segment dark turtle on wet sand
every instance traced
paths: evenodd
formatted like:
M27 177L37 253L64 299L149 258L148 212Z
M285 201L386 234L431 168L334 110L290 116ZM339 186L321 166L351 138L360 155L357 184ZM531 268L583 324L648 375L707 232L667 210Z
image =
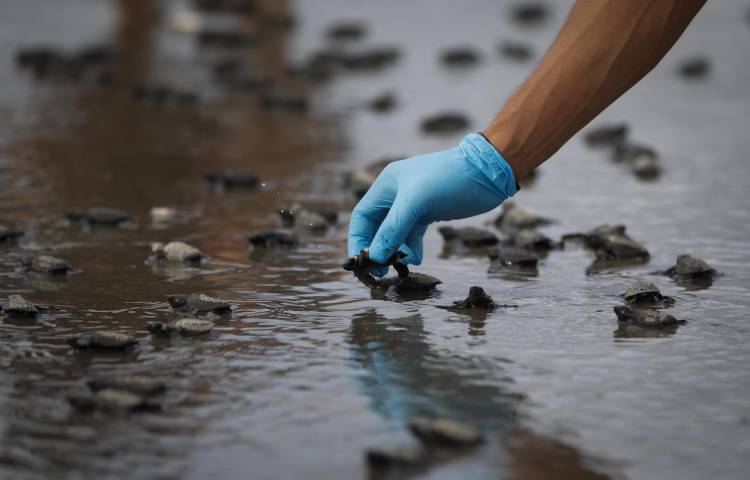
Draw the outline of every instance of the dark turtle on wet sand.
M231 311L231 305L223 300L218 299L199 293L200 294L180 295L169 295L168 300L171 307L176 310L184 313L195 314L208 314L206 313L223 314Z
M338 220L338 211L333 209L323 209L309 208L296 204L288 208L282 209L278 212L285 228L291 228L295 227L313 232L313 233L322 234L326 232L330 226L335 225Z
M622 143L626 140L629 130L628 124L623 123L618 123L614 124L610 124L600 125L587 130L583 137L586 144L593 147L604 146L615 146Z
M690 58L680 63L677 70L680 76L687 79L698 79L706 77L710 73L711 65L708 59L697 55L696 57Z
M181 241L172 241L165 245L158 242L151 244L152 252L152 258L156 260L163 260L175 262L192 263L199 262L206 258L199 249Z
M408 470L425 468L429 461L429 454L421 448L410 446L408 447L386 448L373 448L366 451L365 457L369 468L376 471L385 470Z
M510 11L511 19L516 23L523 25L536 25L541 23L546 20L549 15L548 7L544 3L533 1L529 1L525 2L519 2L512 6Z
M161 404L147 397L126 391L113 389L104 389L91 393L77 393L69 396L68 400L73 407L82 412L86 413L94 411L101 411L109 413L118 413L152 411L157 411L161 410Z
M663 295L657 286L653 283L641 281L637 281L627 289L622 295L626 302L631 305L642 305L665 304L669 304L674 303L674 299L670 297Z
M523 268L536 268L539 260L538 256L526 249L518 247L499 247L488 250L488 255L493 264L490 268L508 266Z
M19 239L24 233L23 231L14 226L10 224L4 223L0 223L0 244L5 243L12 243Z
M23 259L22 262L23 266L33 272L52 275L64 275L70 273L74 270L73 266L66 260L59 258L46 255L40 255L29 259Z
M522 228L512 233L511 240L514 246L538 252L543 251L547 251L558 247L558 244L548 237L534 229L527 228Z
M367 286L371 288L381 288L386 280L393 281L393 279L375 279L369 272L370 268L375 268L389 266L393 266L397 272L398 276L396 280L405 280L410 274L408 267L399 261L406 256L403 252L398 252L391 256L384 265L376 262L369 258L368 250L364 249L356 255L348 258L346 262L341 267L347 271L353 272L358 279Z
M111 330L102 330L89 334L85 334L70 338L66 341L69 345L77 349L91 349L114 350L120 350L135 346L139 343L137 339L128 334Z
M224 190L235 189L254 189L260 186L262 180L255 174L247 171L231 170L225 170L221 171L210 171L203 174L205 180L211 184L216 189Z
M623 225L605 225L607 224L596 227L585 235L585 241L587 246L595 251L598 260L603 260L633 258L648 259L650 254L641 244L631 238L626 232L626 227Z
M157 335L164 335L168 336L173 333L177 333L186 336L200 336L208 334L215 327L214 323L210 321L190 318L185 318L170 322L151 322L146 326L150 332Z
M437 285L442 284L441 280L433 276L421 273L413 272L409 272L406 277L395 276L376 280L377 286L382 289L387 290L394 286L397 292L429 292L435 289Z
M466 310L470 309L491 310L495 309L498 305L493 300L485 291L481 286L471 286L467 298L459 301L455 301L452 306L446 307L440 307L442 308L446 308L450 310Z
M16 294L8 296L1 306L0 310L6 315L12 317L35 317L39 312L38 307L33 303Z
M326 37L332 40L343 41L349 41L361 39L366 34L366 26L362 23L354 21L343 21L330 26L326 31Z
M104 207L95 207L87 209L71 211L65 214L69 220L86 223L90 225L111 226L116 226L132 220L128 213L120 210Z
M458 448L478 445L484 442L484 438L481 432L472 426L465 423L454 420L444 418L428 419L429 418L416 417L408 421L408 426L412 433L427 447Z
M475 65L479 63L481 59L481 54L476 50L470 47L453 47L445 50L441 53L440 58L441 61L444 65L452 67L466 67Z
M506 201L502 206L502 210L500 214L494 222L497 228L507 233L512 233L518 230L526 228L531 229L547 225L553 222L546 218L531 214L517 206L514 202Z
M133 375L123 376L101 377L88 380L86 383L90 390L97 392L103 390L111 390L122 391L141 396L153 396L161 394L166 391L166 386L163 382L146 377Z
M671 267L664 272L666 275L676 279L688 280L693 279L712 279L718 276L718 271L711 267L702 259L686 254L682 254L677 257L675 266Z
M444 226L437 229L446 243L453 243L458 242L464 246L472 248L495 245L499 241L497 236L490 231L474 227L457 227Z
M526 44L515 41L505 40L498 46L498 50L501 55L509 59L519 61L525 61L529 59L533 56L533 48Z
M292 248L299 245L299 238L294 231L287 229L275 229L258 232L250 235L248 239L250 247L271 248Z
M380 113L388 112L392 110L397 106L398 102L396 95L389 91L381 94L375 97L368 102L368 106L371 110L375 112Z
M444 112L427 117L422 121L421 126L423 132L431 134L451 134L461 132L466 130L470 127L470 123L468 119L464 114L453 112Z
M643 328L657 328L672 327L686 323L686 320L679 320L661 310L646 308L635 308L631 306L622 305L614 306L614 311L617 317L618 322L622 322L636 325Z

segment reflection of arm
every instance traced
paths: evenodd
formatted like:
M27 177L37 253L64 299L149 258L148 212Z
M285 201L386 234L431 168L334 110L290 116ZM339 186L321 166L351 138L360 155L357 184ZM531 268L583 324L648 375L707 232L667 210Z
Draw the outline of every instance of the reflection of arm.
M656 65L676 41L703 5L706 0L577 0L556 39L531 75L506 103L485 134L510 164L518 181L546 160L580 129L638 81Z

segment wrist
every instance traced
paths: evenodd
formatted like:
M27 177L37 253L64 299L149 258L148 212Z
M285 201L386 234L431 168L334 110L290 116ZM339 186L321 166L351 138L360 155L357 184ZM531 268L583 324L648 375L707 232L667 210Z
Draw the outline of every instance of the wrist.
M482 132L487 140L504 158L512 170L516 181L521 181L533 170L532 163L530 156L523 148L522 142L515 140L517 136L514 132L512 125L496 121Z
M497 195L504 200L514 195L519 188L512 168L497 148L481 133L472 133L465 136L460 143L459 147L466 157L468 161L478 169L490 182Z

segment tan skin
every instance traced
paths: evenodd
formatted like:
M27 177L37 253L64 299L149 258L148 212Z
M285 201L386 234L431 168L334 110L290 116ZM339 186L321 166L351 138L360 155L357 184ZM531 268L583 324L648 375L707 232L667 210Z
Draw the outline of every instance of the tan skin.
M654 68L674 44L704 4L706 0L577 0L555 40L530 76L508 100L497 116L483 133L512 167L516 179L521 180L550 157L577 132Z

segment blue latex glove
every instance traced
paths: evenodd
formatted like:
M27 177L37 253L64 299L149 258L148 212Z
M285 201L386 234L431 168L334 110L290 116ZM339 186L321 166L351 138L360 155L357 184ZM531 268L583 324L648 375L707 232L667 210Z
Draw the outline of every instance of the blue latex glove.
M423 236L431 222L471 217L491 210L516 193L517 186L511 167L495 148L482 135L473 133L464 137L457 147L439 152L414 157L389 164L378 177L352 212L348 240L348 254L352 256L369 247L369 257L376 262L385 263L398 249L407 255L401 262L408 264L421 264L423 251ZM387 273L387 268L371 269L374 275L381 276Z

